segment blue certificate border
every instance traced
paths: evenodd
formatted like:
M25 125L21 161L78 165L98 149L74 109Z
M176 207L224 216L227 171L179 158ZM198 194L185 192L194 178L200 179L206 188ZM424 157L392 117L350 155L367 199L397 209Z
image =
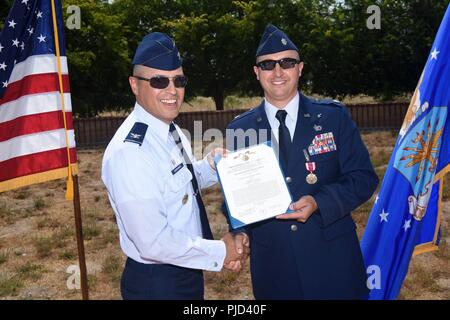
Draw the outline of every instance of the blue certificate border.
M249 224L247 224L240 220L233 217L229 209L228 202L223 189L219 173L217 169L217 164L221 161L222 157L218 154L214 159L216 167L216 173L221 187L221 191L223 196L226 208L229 221L233 230L241 228L246 226L252 224L262 221L273 219L273 217L256 221ZM280 166L280 170L284 179L283 179L290 196L292 204L292 195L286 183L285 176ZM258 144L259 145L265 144L273 149L271 141L268 141ZM249 147L246 148L242 148L229 153L231 154L236 153L249 148ZM286 210L286 213L290 213L295 212L288 207ZM254 147L258 145L254 145L250 147Z

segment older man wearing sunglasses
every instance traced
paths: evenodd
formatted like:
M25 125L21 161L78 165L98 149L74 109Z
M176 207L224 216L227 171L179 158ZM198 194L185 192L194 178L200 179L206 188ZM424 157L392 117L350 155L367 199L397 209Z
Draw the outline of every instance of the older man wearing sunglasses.
M298 49L285 33L272 25L268 25L257 49L254 71L264 91L264 99L261 105L237 117L228 127L235 135L251 130L273 133L266 136L257 133L258 140L252 143L262 143L269 139L279 152L279 162L294 202L289 206L294 212L248 226L245 230L250 237L251 251L251 267L254 296L258 299L364 299L367 295L366 274L351 212L370 198L378 183L378 179L371 165L369 155L357 129L345 107L334 100L316 100L306 97L297 90L303 68ZM230 149L246 147L251 143L249 139L228 139ZM239 140L245 145L236 145Z
M183 73L180 55L172 39L162 33L156 32L146 35L138 47L133 60L133 74L128 81L137 100L134 109L117 131L105 151L102 168L102 178L106 186L111 204L116 216L119 231L121 248L128 258L121 280L121 291L123 299L203 299L204 289L202 270L218 271L225 267L237 271L248 253L248 245L242 235L233 236L228 233L220 240L213 240L200 190L217 182L212 153L200 161L195 161L189 141L174 121L183 102L187 80ZM212 152L224 154L224 149L216 149Z

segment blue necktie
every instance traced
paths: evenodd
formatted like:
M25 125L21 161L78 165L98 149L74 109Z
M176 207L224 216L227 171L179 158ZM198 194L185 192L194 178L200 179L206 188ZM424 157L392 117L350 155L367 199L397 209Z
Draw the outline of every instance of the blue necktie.
M291 143L291 138L289 130L286 125L285 121L287 114L286 110L278 110L276 114L276 118L277 118L280 124L278 130L279 158L283 165L286 170L287 168L288 162Z
M184 150L180 136L176 130L174 123L172 122L170 126L169 130L185 161L188 169L191 173L193 177L191 181L193 187L200 213L200 217L203 237L205 239L213 240L214 239L212 234L206 212L205 207L200 194L198 184L193 168L191 161Z

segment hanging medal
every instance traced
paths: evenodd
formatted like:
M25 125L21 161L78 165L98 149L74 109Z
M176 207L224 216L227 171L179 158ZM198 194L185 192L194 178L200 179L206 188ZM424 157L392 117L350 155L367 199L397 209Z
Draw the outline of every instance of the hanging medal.
M316 164L315 162L311 162L308 154L306 150L305 149L303 150L305 157L306 161L305 165L306 169L310 172L306 177L306 182L309 184L313 184L317 183L318 179L315 173L314 172L316 169Z

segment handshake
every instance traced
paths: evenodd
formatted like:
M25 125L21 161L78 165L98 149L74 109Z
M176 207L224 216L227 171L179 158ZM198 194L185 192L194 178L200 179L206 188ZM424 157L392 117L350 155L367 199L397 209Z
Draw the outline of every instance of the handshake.
M244 233L239 233L235 235L230 233L226 233L221 240L224 241L226 248L226 256L224 262L224 267L229 270L237 272L241 270L244 265L244 263L248 256L250 252L250 245L248 236Z

